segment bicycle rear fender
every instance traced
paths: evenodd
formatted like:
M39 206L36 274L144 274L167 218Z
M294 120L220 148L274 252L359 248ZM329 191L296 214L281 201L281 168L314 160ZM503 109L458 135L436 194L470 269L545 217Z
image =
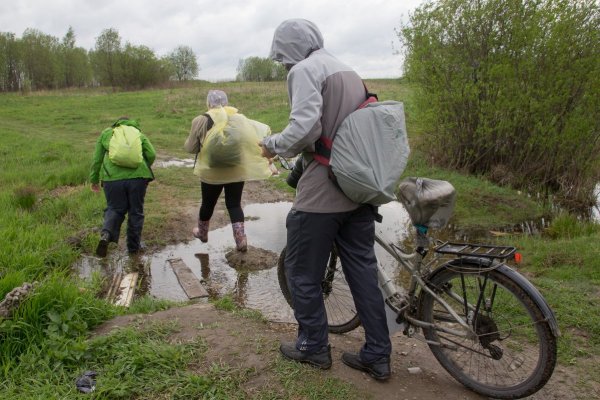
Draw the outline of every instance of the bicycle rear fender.
M559 338L560 330L556 319L552 310L538 289L521 274L503 263L498 264L495 267L492 259L480 257L462 257L450 261L443 266L435 270L428 276L428 280L431 279L446 266L453 268L474 269L472 270L488 269L491 267L507 276L520 286L531 298L542 313L549 325L554 336Z

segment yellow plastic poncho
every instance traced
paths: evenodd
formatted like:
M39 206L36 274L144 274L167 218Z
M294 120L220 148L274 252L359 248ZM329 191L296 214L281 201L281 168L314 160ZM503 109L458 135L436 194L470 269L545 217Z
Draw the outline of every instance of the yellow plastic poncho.
M258 142L271 133L268 125L249 119L242 114L238 113L235 107L226 106L211 109L207 111L214 123L212 127L207 133L203 142L194 171L195 175L199 176L201 181L210 184L223 184L235 182L267 179L272 175L268 160L262 156Z

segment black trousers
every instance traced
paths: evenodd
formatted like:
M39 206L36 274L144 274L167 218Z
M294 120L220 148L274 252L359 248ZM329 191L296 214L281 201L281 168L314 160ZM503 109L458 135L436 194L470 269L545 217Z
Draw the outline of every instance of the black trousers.
M241 205L241 199L243 191L244 182L239 182L215 185L201 182L201 192L202 200L199 212L199 219L202 221L209 221L212 216L218 199L222 191L225 190L225 203L232 223L240 222L244 222L244 214Z
M391 347L383 298L378 286L377 265L374 249L374 225L375 213L370 206L362 206L355 211L338 213L308 213L292 209L287 216L287 244L285 266L294 308L294 315L299 324L296 348L310 353L317 351L328 344L327 318L321 285L329 255L334 243L337 247L345 276L350 288L358 314L365 331L365 343L359 352L363 362L372 362L384 357L390 357Z
M114 242L118 242L121 227L126 215L128 216L127 227L127 248L129 252L134 252L140 250L141 237L144 221L144 202L148 181L147 179L139 178L103 182L103 187L105 196L107 203L107 207L104 212L104 221L102 229L109 232L110 240Z

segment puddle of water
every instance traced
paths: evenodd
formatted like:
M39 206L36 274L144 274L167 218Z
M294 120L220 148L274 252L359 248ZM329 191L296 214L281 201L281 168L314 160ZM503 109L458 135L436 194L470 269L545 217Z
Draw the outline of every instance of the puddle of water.
M140 271L140 263L142 264L141 269L143 269L143 259L130 257L125 253L120 252L111 246L108 256L105 258L99 258L95 256L85 255L74 264L73 268L78 274L80 278L86 279L91 277L94 272L98 273L104 278L112 277L115 273Z
M229 266L224 254L234 249L235 244L230 225L209 232L209 243L203 243L196 239L189 242L167 247L161 252L146 256L144 261L146 274L143 289L156 298L187 302L188 298L180 285L168 259L181 258L199 280L208 283L210 294L218 296L231 293L240 306L258 310L269 320L284 322L294 322L293 313L281 293L278 282L276 261L259 271L239 271ZM257 204L247 205L244 209L246 219L245 226L249 245L279 254L286 244L285 219L292 205L289 201L279 203ZM398 243L407 237L410 224L408 215L400 203L391 203L379 208L383 218L383 224L376 224L376 231L388 241ZM81 277L89 277L93 271L100 271L103 276L109 277L115 273L131 269L131 260L126 256L111 253L106 259L101 260L94 257L83 257L76 266ZM376 245L376 254L379 262L391 276L396 276L396 260Z
M152 281L149 288L150 294L156 297L174 300L187 300L168 261L171 258L181 258L198 278L208 282L218 295L232 293L241 306L260 310L269 319L289 322L293 319L293 315L279 289L276 267L276 262L260 271L240 272L229 266L224 254L234 249L235 244L232 233L231 224L209 232L209 243L203 243L195 239L188 243L171 246L153 256L150 262ZM249 245L271 251L279 254L286 244L285 225L285 218L292 204L284 201L283 203L257 204L248 205L243 209L246 217L245 228ZM208 254L208 265L203 266L200 258L195 254Z
M154 165L159 168L178 167L190 167L190 168L194 166L194 159L183 159L174 158L166 160L158 161L154 164Z
M240 306L258 310L267 318L273 321L294 322L293 313L281 293L278 282L276 261L259 271L239 271L230 267L224 255L235 248L231 225L210 231L208 244L195 239L189 242L167 247L161 252L139 258L130 258L126 255L113 250L105 260L90 256L83 256L74 267L81 278L88 278L96 271L109 281L116 273L137 271L141 273L142 280L137 294L147 293L157 298L186 302L188 298L178 281L168 259L181 258L198 279L208 284L210 295L217 296L231 293ZM257 204L247 205L244 209L246 220L245 226L249 245L279 254L286 244L285 219L292 205L289 201L279 203ZM376 224L376 232L389 242L400 243L407 239L410 230L410 220L403 206L396 201L383 206L378 210L383 217L383 224ZM379 262L390 276L397 281L402 280L395 260L377 245L376 254ZM474 237L483 238L490 235L490 232L462 232L454 227L449 227L445 230L437 233L441 240L445 234L449 238L469 240ZM193 166L193 160L172 159L164 162L161 166ZM600 183L596 188L596 195L599 203L592 211L594 221L600 222ZM536 230L528 226L521 226L520 230L524 232ZM542 227L546 224L542 219Z
M150 286L150 294L156 297L178 300L186 300L185 294L180 287L168 262L169 258L181 258L190 268L198 278L210 282L211 286L217 290L219 295L232 293L241 306L261 311L266 318L276 321L293 322L293 314L280 291L277 276L276 262L262 271L239 272L229 266L225 257L226 253L233 249L234 243L230 225L209 232L209 242L205 243L195 240L189 243L172 246L153 256L151 263L152 282ZM279 254L286 244L286 236L285 219L292 205L288 202L247 205L244 210L246 221L245 225L249 243L252 246L272 251ZM409 218L403 207L398 203L392 203L380 209L384 223L377 226L378 233L390 241L400 241L407 236ZM393 268L395 261L380 248L377 255L382 265ZM195 256L199 253L209 254L209 268L203 268L200 259Z

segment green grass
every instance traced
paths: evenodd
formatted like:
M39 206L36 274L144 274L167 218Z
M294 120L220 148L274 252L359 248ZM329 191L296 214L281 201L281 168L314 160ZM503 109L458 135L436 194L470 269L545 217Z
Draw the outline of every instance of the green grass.
M239 316L261 322L268 322L268 320L264 317L260 311L249 309L239 307L235 302L232 296L226 295L212 302L217 309L225 310Z
M36 282L34 291L13 314L12 319L0 320L0 364L5 372L19 365L20 356L27 353L33 348L43 348L58 361L77 357L80 351L76 349L72 349L70 345L75 343L92 328L108 318L115 315L114 308L104 301L97 299L92 291L81 290L75 281L57 272L48 274L41 282ZM14 282L24 275L19 272L14 272L9 274L0 281L3 289L13 289L6 286L6 283Z
M315 400L324 399L365 399L365 393L353 386L334 378L328 377L320 371L308 366L288 361L278 357L275 366L276 376L283 387L287 395L282 398L298 398Z
M128 313L133 314L146 314L164 310L180 305L180 303L173 302L168 300L158 299L148 295L143 296L135 299L127 310Z
M540 290L556 314L562 333L559 343L561 362L570 363L579 356L600 356L600 290L600 247L596 245L600 240L600 233L590 234L567 239L542 239L534 237L515 237L510 240L517 245L524 256L523 264L518 269L525 272ZM586 354L581 354L582 349Z
M202 340L189 343L174 345L168 343L168 336L177 329L176 325L164 323L141 328L131 327L120 329L113 333L95 338L85 342L86 356L81 363L64 362L58 366L54 359L38 351L32 350L22 356L21 361L14 369L14 375L22 377L35 376L39 379L22 379L18 381L8 381L3 384L2 398L81 398L74 385L75 379L87 369L98 373L94 398L103 399L155 398L162 394L169 398L192 398L215 389L214 377L197 375L183 371L177 372L180 368L200 359L207 348ZM223 391L221 398L226 398L227 393Z
M71 266L83 253L92 254L105 205L103 195L90 192L87 180L93 147L100 132L122 114L138 119L161 157L191 157L182 150L192 119L205 110L206 91L211 88L225 89L232 104L249 117L268 123L276 133L287 125L289 109L285 83L197 83L186 87L135 92L115 92L97 89L0 95L0 187L0 236L0 297L24 282L38 281L35 295L24 302L12 320L0 320L0 398L77 398L72 381L85 369L101 369L103 389L94 395L100 398L128 398L138 389L149 398L188 398L202 391L212 398L234 398L247 373L218 363L200 375L188 373L189 355L202 356L202 343L179 345L169 343L165 334L176 327L155 327L143 332L128 330L107 338L86 340L88 331L103 321L124 311L96 298L102 287L101 276L82 282L71 274ZM557 314L563 336L558 345L561 364L589 367L587 363L600 355L599 309L599 225L582 223L570 216L559 216L543 237L512 237L508 240L522 248L526 261L518 268L535 282ZM421 142L423 129L413 116L412 88L395 80L371 80L366 85L383 100L394 99L404 101L412 155L404 176L423 176L448 180L458 189L457 204L452 224L463 228L488 230L536 220L549 214L548 208L509 188L501 188L482 179L433 167ZM144 241L154 249L181 238L182 208L199 203L199 183L188 168L157 169L147 196ZM351 390L338 382L290 363L276 362L274 369L286 398L326 398L352 397ZM135 301L129 312L146 313L166 309L174 304L145 297ZM217 301L217 306L255 321L263 317L235 307L230 298ZM275 190L293 191L285 184L286 170L280 176L268 180ZM280 394L266 388L256 398L274 398ZM136 380L125 374L131 368L138 373ZM589 369L599 376L597 363Z

